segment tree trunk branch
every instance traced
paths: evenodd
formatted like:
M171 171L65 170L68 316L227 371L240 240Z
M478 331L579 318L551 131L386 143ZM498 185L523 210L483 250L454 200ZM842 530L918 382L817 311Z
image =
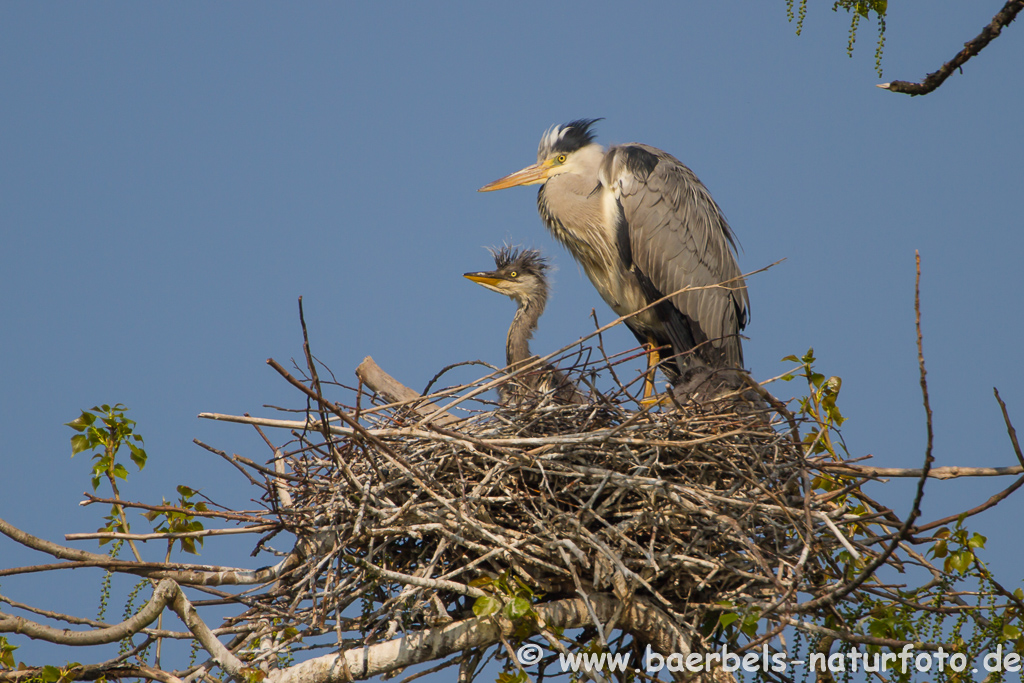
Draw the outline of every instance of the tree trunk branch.
M0 632L24 634L31 638L62 645L79 646L100 645L115 642L137 633L154 622L167 605L171 603L180 590L176 583L168 579L163 579L157 586L149 602L134 616L118 624L105 628L83 631L53 628L21 617L0 615Z
M1010 24L1024 7L1024 0L1009 0L999 12L995 15L990 23L982 29L981 33L972 40L966 43L963 49L936 71L931 73L921 82L895 81L876 86L891 91L915 96L927 94L935 90L957 69L978 53L1000 34L1002 29Z
M473 617L441 627L412 633L405 637L315 658L288 668L272 671L264 683L347 683L351 681L364 680L413 665L442 658L452 654L491 646L510 636L515 629L513 623L502 617L481 619ZM616 616L616 610L622 608L616 626L651 644L653 649L663 654L678 653L685 656L691 652L689 639L667 614L644 599L636 599L628 606L609 595L592 595L588 598L597 618L606 623ZM534 609L543 628L578 628L594 623L585 601L581 597L535 605ZM710 683L712 675L695 678ZM719 680L724 672L716 672L715 678ZM641 662L633 662L630 666L641 666Z

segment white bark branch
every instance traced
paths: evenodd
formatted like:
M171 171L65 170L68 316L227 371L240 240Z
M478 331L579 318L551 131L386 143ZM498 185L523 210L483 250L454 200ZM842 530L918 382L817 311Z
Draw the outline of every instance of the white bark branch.
M109 627L82 631L54 628L21 617L0 615L0 632L25 634L31 638L62 645L77 646L88 646L112 643L139 632L154 622L180 591L179 585L168 579L164 579L157 585L151 598L143 608L134 616L118 624Z
M366 679L417 664L436 660L468 649L489 647L510 636L516 627L502 616L479 619L474 617L441 627L412 633L404 637L311 659L291 667L272 671L264 683L344 683ZM616 609L622 607L616 626L651 644L652 648L662 653L679 653L684 656L690 653L690 640L668 615L644 599L637 598L628 607L609 595L592 595L588 598L597 618L606 623L616 615ZM577 628L594 623L583 599L575 598L535 605L534 609L544 628ZM696 680L711 681L710 675Z
M69 566L74 567L79 562L88 565L158 580L170 579L180 584L195 585L256 585L272 581L294 566L298 561L294 553L275 565L255 570L199 565L168 565L164 563L141 563L129 561L113 560L110 556L66 547L40 538L16 528L0 518L0 533L27 547L50 555L58 559L69 561ZM59 569L61 565L45 567L47 569ZM16 572L4 571L8 574Z

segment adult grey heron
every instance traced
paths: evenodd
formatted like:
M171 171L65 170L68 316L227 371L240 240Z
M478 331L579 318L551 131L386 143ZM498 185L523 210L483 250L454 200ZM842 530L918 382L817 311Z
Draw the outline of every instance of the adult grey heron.
M548 293L547 271L548 264L538 250L519 250L509 247L494 251L495 270L465 273L465 277L491 290L508 296L516 302L517 310L508 331L506 343L506 363L513 370L534 358L529 347L529 342L546 305ZM519 384L528 388L528 393L508 383L501 388L500 395L502 404L517 404L533 392L542 393L553 392L556 399L564 402L581 403L583 398L574 385L559 371L548 363L530 370L516 378Z
M563 244L580 264L604 300L620 316L633 314L659 299L684 288L691 287L625 322L640 342L659 347L670 345L675 356L675 367L661 366L672 381L694 369L742 368L743 356L739 333L748 319L748 295L735 256L736 238L715 201L693 172L671 155L646 144L632 143L605 148L594 142L593 124L600 119L582 119L548 129L539 143L537 163L479 188L481 193L521 185L541 185L537 201L540 215L555 238ZM659 362L653 353L650 364Z

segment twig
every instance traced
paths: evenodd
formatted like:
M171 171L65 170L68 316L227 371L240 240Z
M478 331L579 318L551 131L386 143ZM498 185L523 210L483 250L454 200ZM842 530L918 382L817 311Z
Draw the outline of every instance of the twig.
M998 389L994 388L993 390L996 399L1000 406L1006 428L1013 448L1016 456L1022 467L1024 467L1024 454L1018 441L1017 435L1008 414L1006 406L999 394Z
M111 540L120 539L145 541L152 540L167 540L183 538L198 538L212 536L232 535L254 533L260 533L281 527L277 523L251 527L212 529L206 529L188 532L162 532L143 534L112 532L75 533L65 534L65 540L70 541L100 539Z
M923 400L926 416L926 431L927 437L924 464L910 512L893 539L889 542L888 546L853 579L818 598L800 604L793 609L806 610L833 605L839 600L852 592L874 575L878 568L884 564L907 536L920 513L920 506L923 498L925 485L933 460L932 454L933 440L932 413L928 395L920 318L920 255L915 251L916 273L914 307L917 338L919 371Z

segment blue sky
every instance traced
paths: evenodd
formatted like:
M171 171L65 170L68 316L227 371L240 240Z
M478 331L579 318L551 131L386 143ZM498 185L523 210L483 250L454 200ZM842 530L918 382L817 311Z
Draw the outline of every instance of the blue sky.
M765 380L789 368L779 358L814 347L823 373L843 377L844 436L852 453L882 466L919 467L925 436L917 373L913 312L914 250L922 254L923 325L939 465L1015 465L992 389L996 385L1024 430L1024 389L1018 341L1022 336L1021 190L1024 35L1016 24L932 95L913 99L874 88L879 81L917 79L937 68L989 21L1002 2L893 2L881 80L874 72L874 27L863 25L853 60L845 54L848 19L812 2L802 37L797 37L780 2L734 2L442 4L0 3L0 336L3 416L1 517L48 540L99 527L105 510L77 506L88 483L88 458L70 458L68 421L95 403L125 402L145 439L152 464L130 480L124 495L138 499L171 498L180 482L242 506L252 494L228 466L191 443L193 438L260 460L270 455L246 428L197 420L200 411L270 415L264 404L297 404L297 396L263 361L302 356L296 301L302 295L314 352L343 380L367 354L407 385L420 389L444 365L477 358L500 364L513 305L460 277L492 263L484 247L506 241L543 249L557 265L553 295L532 347L548 353L591 331L590 309L605 323L613 317L569 255L550 238L537 216L532 187L479 195L477 187L533 162L539 137L549 125L583 117L605 117L596 128L602 144L639 141L666 149L694 169L722 207L741 242L740 266L749 272L785 257L785 262L749 280L752 315L744 354L754 377ZM1019 496L970 524L990 537L988 558L1005 585L1019 585L1024 556L1018 533L1024 504ZM74 573L54 591L27 580L4 580L0 593L93 615L100 575ZM1009 481L930 482L925 511L929 519L972 507ZM909 483L873 488L876 496L902 513L910 506ZM3 565L42 559L2 543ZM632 335L620 330L605 341L614 351L633 347ZM204 561L248 562L209 548ZM54 651L23 642L20 658ZM774 386L782 398L800 394L800 386Z

